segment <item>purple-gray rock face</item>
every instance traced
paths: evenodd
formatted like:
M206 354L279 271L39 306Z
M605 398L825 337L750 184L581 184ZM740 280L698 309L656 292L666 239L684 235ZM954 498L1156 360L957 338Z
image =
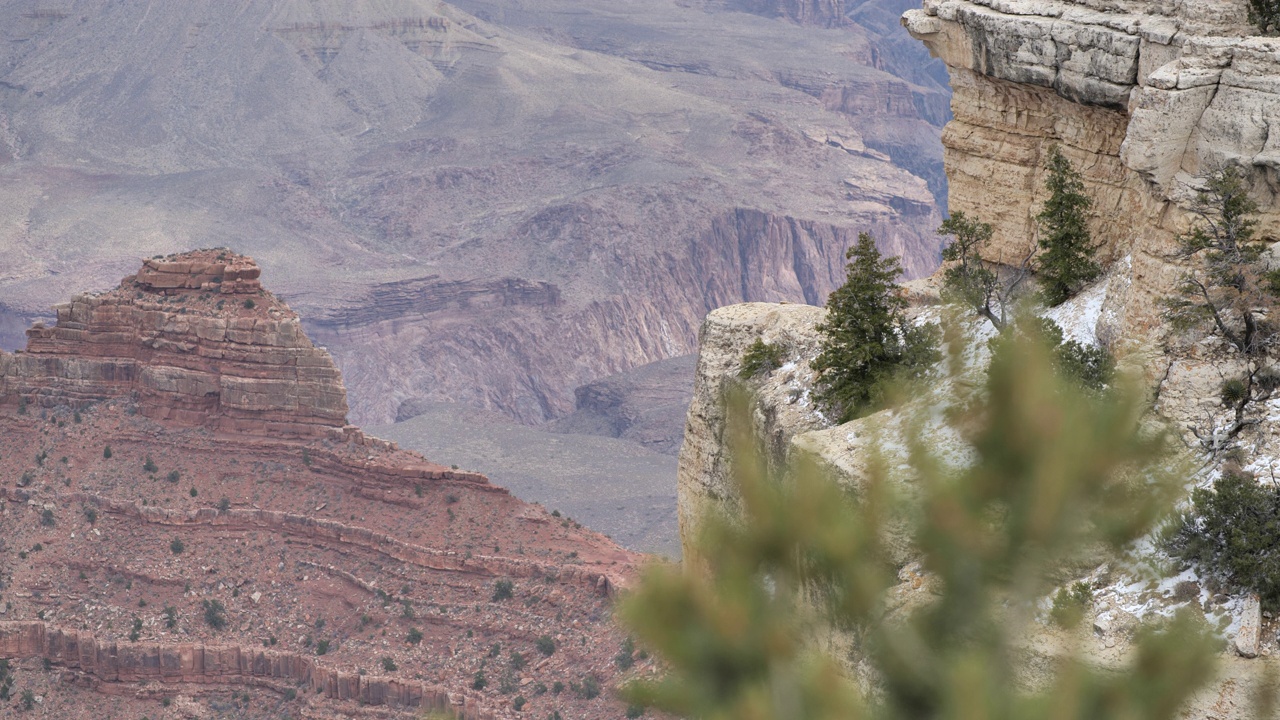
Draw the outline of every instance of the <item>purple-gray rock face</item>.
M937 137L948 116L948 91L891 19L896 0L796 0L753 9L736 2L635 0L621 13L613 0L317 2L266 0L148 4L85 0L70 10L33 11L25 0L0 0L0 314L0 347L18 348L28 322L79 290L111 287L145 256L223 245L253 256L344 373L354 422L387 422L416 402L460 401L534 423L574 411L574 388L631 367L694 352L700 319L712 308L747 299L821 303L841 279L844 250L861 230L872 231L886 251L901 254L909 276L927 275L938 261L939 200L946 192Z

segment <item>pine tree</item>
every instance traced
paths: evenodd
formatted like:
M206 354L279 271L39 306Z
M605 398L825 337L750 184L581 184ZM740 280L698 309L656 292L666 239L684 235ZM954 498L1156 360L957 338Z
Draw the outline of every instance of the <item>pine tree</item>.
M1050 149L1046 168L1049 174L1045 184L1050 194L1037 218L1040 228L1039 246L1043 251L1038 262L1044 301L1051 307L1061 304L1084 285L1098 277L1102 270L1094 258L1098 246L1093 241L1087 226L1086 214L1092 202L1084 193L1084 186L1081 177L1058 147L1054 146Z
M811 365L818 374L819 402L843 423L883 402L885 383L900 372L924 369L936 359L936 341L933 327L915 327L906 322L903 312L908 305L895 284L902 270L896 257L882 257L870 234L860 233L857 243L847 251L846 282L828 297L828 317L818 328L822 335L820 353Z

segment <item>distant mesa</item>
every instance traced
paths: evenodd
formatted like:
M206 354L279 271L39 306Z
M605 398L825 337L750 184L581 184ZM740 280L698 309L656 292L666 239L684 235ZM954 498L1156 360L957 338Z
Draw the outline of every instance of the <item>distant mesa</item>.
M219 431L288 437L311 437L343 432L348 408L342 377L329 354L306 338L296 312L260 285L260 269L253 259L221 248L146 259L136 275L126 277L116 289L100 294L81 294L55 307L57 319L53 328L38 323L27 331L27 348L15 354L0 353L0 395L5 403L82 407L112 398L130 397L137 401L139 412L150 418Z

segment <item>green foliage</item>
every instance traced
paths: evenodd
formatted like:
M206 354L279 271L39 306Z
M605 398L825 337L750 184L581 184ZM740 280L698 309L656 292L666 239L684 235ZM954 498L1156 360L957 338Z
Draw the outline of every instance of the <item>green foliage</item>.
M1003 258L990 259L982 257L993 235L993 226L957 211L940 226L938 234L953 236L953 240L942 252L943 261L953 264L944 271L941 296L945 301L967 307L988 320L999 330L1003 330L1010 319L1014 303L1020 296L1022 284L1030 273L1030 265L1034 247L1016 264L1003 263Z
M694 551L686 558L702 572L654 565L619 608L620 620L660 657L669 674L657 681L635 680L623 691L627 701L703 720L801 720L981 718L985 720L1173 719L1186 699L1212 677L1213 643L1187 614L1171 620L1162 631L1139 631L1129 664L1096 668L1065 647L1052 680L1035 688L1018 685L1021 642L1035 630L1035 604L1052 590L1065 564L1097 559L1147 535L1170 510L1183 476L1167 467L1171 448L1165 437L1141 426L1145 407L1141 389L1120 388L1108 394L1083 393L1059 376L1048 349L1021 335L996 351L985 387L956 404L948 419L969 447L964 466L951 465L936 449L927 409L893 443L873 441L856 496L808 464L777 476L751 436L748 399L733 397L726 416L740 498L732 516L711 514L700 522ZM899 579L890 548L907 539L936 586L930 600L885 619L884 610ZM864 690L824 640L828 628L844 628L856 639L851 659L878 681ZM877 456L876 448L900 446L904 458Z
M491 600L494 602L510 599L513 597L513 584L511 580L505 579L500 579L494 583L494 589Z
M174 538L170 544L170 548L173 554L177 555L183 553L185 549L185 546L183 542L180 538Z
M1094 258L1098 245L1094 243L1087 225L1087 214L1092 202L1084 193L1082 178L1056 144L1050 149L1046 166L1048 173L1046 186L1050 194L1036 218L1040 229L1039 246L1043 251L1038 259L1037 270L1041 278L1041 295L1047 305L1056 307L1100 275L1101 267Z
M149 473L153 473L157 471L157 467L152 457L149 454L145 459L143 467L144 471Z
M993 350L1003 343L1011 342L1011 335L1029 336L1032 340L1043 343L1050 350L1054 367L1063 378L1076 383L1083 388L1092 391L1101 391L1111 382L1115 369L1114 359L1105 348L1086 345L1065 338L1062 328L1051 319L1027 315L1017 317L1010 328L1013 332L1007 332L992 338L991 343Z
M556 644L552 638L548 635L541 635L535 642L536 649L544 656L551 656L556 651Z
M316 655L323 655L327 653L330 647L330 640L326 639L318 641L315 649Z
M1280 0L1249 0L1248 15L1249 21L1255 25L1261 34L1273 34L1280 30Z
M398 670L398 666L392 657L388 656L382 657L381 663L384 671L391 672Z
M128 638L130 641L135 642L139 640L143 624L140 618L134 617L131 629Z
M243 304L244 308L249 309L254 309L256 305L255 301L251 298L245 300Z
M632 638L628 637L623 642L618 653L614 657L615 666L620 670L624 671L629 669L633 666L635 661L634 652L634 642Z
M171 470L167 476L167 480L172 483L178 483L181 477L179 470Z
M590 700L599 696L601 691L601 687L597 678L592 675L585 675L580 683L576 682L570 682L570 689L582 699Z
M98 514L96 508L89 506L84 506L83 511L86 520L91 524L95 524L98 517Z
M422 632L417 628L411 628L407 634L406 641L410 644L416 645L422 642L423 636Z
M1202 575L1216 577L1239 589L1257 592L1268 606L1280 607L1280 555L1275 550L1280 547L1280 490L1273 483L1265 486L1236 466L1226 468L1212 491L1201 488L1193 492L1193 512L1182 517L1169 543L1170 553L1199 568Z
M165 617L165 625L167 629L175 629L177 626L177 610L175 607L166 605L163 610L163 613Z
M223 497L218 501L217 507L219 514L224 514L228 512L231 506L231 502L228 497Z
M1065 628L1075 627L1083 618L1093 600L1092 588L1086 582L1075 582L1068 588L1061 588L1055 593L1050 611L1050 618L1058 625Z
M522 653L512 650L509 656L509 667L514 670L518 671L523 669L527 665L527 660Z
M21 692L20 699L22 706L25 711L29 711L33 709L35 704L35 696L33 691L29 689L25 689Z
M488 682L483 670L477 670L474 675L471 686L473 690L482 690L487 686Z
M1174 331L1181 333L1203 329L1233 345L1245 361L1245 368L1223 388L1222 401L1234 417L1225 428L1192 427L1206 452L1218 452L1228 447L1245 428L1257 423L1250 409L1271 398L1280 383L1280 377L1267 357L1280 337L1276 299L1280 286L1280 275L1268 269L1264 256L1266 243L1255 238L1257 204L1249 197L1242 173L1232 165L1207 178L1206 189L1198 194L1192 210L1201 219L1195 230L1180 238L1180 256L1194 264L1180 279L1177 296L1162 299Z
M41 526L51 527L55 526L56 522L53 511L51 509L45 508L41 514Z
M768 374L783 364L786 349L779 343L765 343L762 338L756 338L748 348L743 357L741 368L738 374L740 378L747 379L763 373Z
M225 608L219 600L213 599L207 599L201 602L204 609L204 619L206 623L215 630L221 630L226 626L227 620L225 614Z
M513 699L513 709L518 712L522 710L527 701L523 696L518 696Z
M938 359L936 326L913 326L906 321L903 313L907 304L895 283L902 271L897 257L882 257L869 233L860 233L858 242L847 251L846 282L829 296L827 303L828 316L818 327L822 336L820 352L811 365L818 375L818 401L841 423L883 405L887 386L898 377L923 374Z
M108 445L104 447L103 454L104 459L108 459L112 458L113 454L112 448Z
M0 700L6 701L10 699L14 679L11 670L10 662L8 659L0 658Z

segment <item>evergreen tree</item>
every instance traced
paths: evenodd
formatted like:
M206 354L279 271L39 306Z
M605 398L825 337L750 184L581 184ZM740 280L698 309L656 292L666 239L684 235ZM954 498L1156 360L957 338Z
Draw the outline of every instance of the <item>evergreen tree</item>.
M820 353L811 365L818 374L819 402L843 423L883 403L886 381L903 371L922 371L936 360L936 334L933 327L915 327L906 322L903 312L908 304L895 284L902 270L896 257L882 257L870 234L860 233L857 243L847 251L846 282L828 297L828 317L818 328L822 336Z
M1280 338L1280 324L1275 320L1280 283L1280 272L1267 269L1264 257L1265 243L1254 236L1258 206L1249 196L1240 170L1228 166L1210 177L1191 208L1202 220L1197 228L1180 239L1180 257L1197 263L1182 276L1177 297L1163 299L1167 316L1176 331L1184 332L1204 328L1234 346L1246 363L1240 376L1226 380L1222 389L1222 402L1234 416L1225 429L1192 428L1207 452L1222 450L1245 428L1258 423L1258 418L1251 416L1250 408L1270 399L1280 387L1280 375L1268 356Z
M942 295L944 300L966 306L989 320L997 330L1003 331L1012 318L1013 305L1020 296L1022 284L1031 271L1031 261L1035 251L1032 246L1017 265L1006 265L998 259L994 261L984 258L982 254L991 240L994 231L991 224L967 217L963 211L957 211L938 228L939 235L953 235L953 240L942 252L943 261L954 263L944 273Z
M1054 146L1050 149L1046 168L1049 174L1045 184L1050 194L1037 218L1040 228L1039 246L1043 251L1039 258L1038 271L1041 277L1043 300L1051 307L1061 304L1084 285L1098 277L1102 269L1094 258L1098 246L1094 243L1088 230L1086 215L1092 202L1084 193L1084 187L1081 177L1058 147Z

